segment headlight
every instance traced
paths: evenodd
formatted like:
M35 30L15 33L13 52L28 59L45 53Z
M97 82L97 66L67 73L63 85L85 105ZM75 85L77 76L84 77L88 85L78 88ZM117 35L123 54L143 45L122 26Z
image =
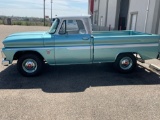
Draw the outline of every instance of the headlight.
M3 51L1 51L2 58L6 58L5 53L4 55Z

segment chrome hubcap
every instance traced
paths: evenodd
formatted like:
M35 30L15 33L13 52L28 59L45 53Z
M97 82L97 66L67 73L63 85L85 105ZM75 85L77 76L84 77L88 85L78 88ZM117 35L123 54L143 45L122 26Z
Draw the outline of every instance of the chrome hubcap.
M121 69L126 70L130 69L132 67L133 63L132 59L129 57L125 57L121 59L120 64Z
M37 62L35 60L31 59L27 59L23 61L22 66L23 70L28 73L32 73L36 71L37 69Z

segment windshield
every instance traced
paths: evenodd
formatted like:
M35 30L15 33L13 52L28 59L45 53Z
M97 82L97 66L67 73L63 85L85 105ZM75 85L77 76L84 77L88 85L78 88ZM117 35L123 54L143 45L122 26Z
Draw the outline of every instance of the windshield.
M53 22L51 28L50 27L49 33L53 33L51 34L55 33L59 23L59 19L57 17Z

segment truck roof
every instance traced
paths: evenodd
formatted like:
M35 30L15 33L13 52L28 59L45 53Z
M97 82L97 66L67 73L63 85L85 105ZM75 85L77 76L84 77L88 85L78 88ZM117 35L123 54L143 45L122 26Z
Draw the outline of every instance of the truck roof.
M90 16L91 15L86 15L84 16L57 16L53 18L89 18Z

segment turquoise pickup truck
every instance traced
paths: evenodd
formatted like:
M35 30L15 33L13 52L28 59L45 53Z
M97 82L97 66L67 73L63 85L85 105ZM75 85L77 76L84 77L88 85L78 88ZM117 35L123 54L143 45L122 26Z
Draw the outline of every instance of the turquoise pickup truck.
M17 64L17 68L20 73L24 76L33 76L38 75L42 72L44 63L51 65L60 65L83 64L88 64L99 63L114 62L114 65L117 70L123 73L127 73L131 72L136 68L137 60L143 62L148 59L151 59L159 57L159 44L160 36L156 35L132 31L98 31L92 32L91 20L89 16L82 16L78 17L56 17L49 31L45 32L33 32L17 33L10 35L3 40L4 48L2 49L2 53L3 59L1 64L6 65L12 64L13 60L18 60Z

